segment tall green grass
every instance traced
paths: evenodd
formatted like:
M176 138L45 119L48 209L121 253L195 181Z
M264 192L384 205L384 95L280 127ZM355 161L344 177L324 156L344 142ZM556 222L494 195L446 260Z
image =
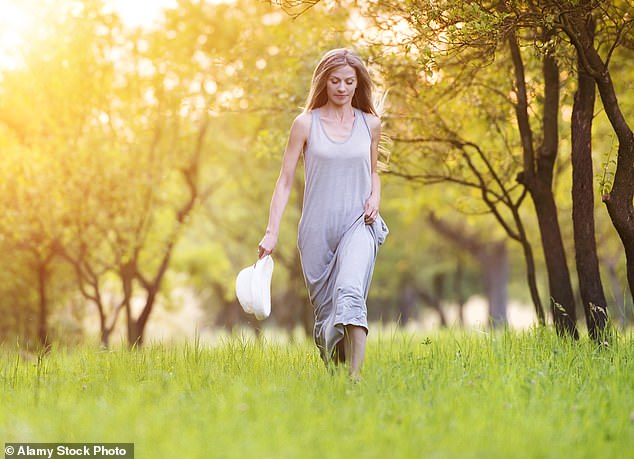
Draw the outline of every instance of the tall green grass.
M139 350L54 349L48 356L28 358L5 345L0 356L0 438L7 442L134 442L137 458L332 458L343 457L388 458L622 458L634 456L634 343L630 337L616 337L605 347L586 340L575 342L557 338L549 329L526 332L476 332L446 331L420 335L398 332L371 334L361 382L351 382L344 371L326 372L312 343L277 344L236 337L212 346L197 341L184 345L151 345Z

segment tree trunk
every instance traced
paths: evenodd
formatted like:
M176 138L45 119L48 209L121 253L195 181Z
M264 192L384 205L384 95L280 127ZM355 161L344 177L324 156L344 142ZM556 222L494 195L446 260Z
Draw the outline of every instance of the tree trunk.
M535 263L532 248L522 225L520 224L519 215L516 219L518 222L518 228L520 235L520 240L523 250L526 267L526 275L530 293L537 317L539 326L545 326L545 314L539 294L537 284Z
M109 349L109 337L111 330L108 329L106 322L106 317L101 299L98 297L92 301L94 301L98 310L100 329L100 340L101 346L105 349Z
M464 307L467 301L466 295L465 295L463 287L463 279L464 273L462 264L460 258L458 258L455 272L454 277L454 283L455 299L457 304L458 310L458 319L460 324L464 326Z
M122 285L123 295L123 302L126 314L128 344L131 348L137 343L130 338L136 334L134 329L135 323L132 313L131 306L133 287L133 277L135 271L131 261L127 261L120 266L118 275L119 274Z
M502 240L494 243L489 246L487 251L482 254L481 264L489 269L484 269L482 273L486 294L489 301L490 319L494 327L498 327L507 323L507 306L508 298L507 287L509 276L509 265L505 241Z
M443 297L444 285L444 274L436 274L433 279L433 293L417 284L411 275L404 277L404 286L400 289L404 293L414 293L406 299L409 312L413 311L413 307L416 299L420 299L438 313L440 322L440 326L445 328L449 325L445 314L443 310L441 301ZM399 311L406 304L401 300ZM400 298L404 299L403 294ZM401 323L404 325L406 320Z
M557 332L561 335L569 335L577 338L576 315L573 292L563 244L552 186L553 170L557 155L558 139L559 87L559 71L555 58L547 54L543 59L544 91L543 124L543 140L536 156L533 145L533 138L528 116L528 103L523 62L516 38L511 36L509 42L516 78L517 101L516 111L524 155L524 170L517 180L526 186L533 201L537 217L547 269L551 302L551 310Z
M547 269L550 294L551 312L553 316L557 332L561 335L567 334L578 339L578 333L576 327L576 316L574 296L570 279L570 273L568 268L559 225L557 211L554 198L551 193L542 194L532 193L538 220Z
M443 273L438 273L433 277L434 295L438 300L436 303L436 312L438 313L441 325L441 326L446 327L448 326L448 321L444 312L442 305L442 299L445 298L445 283L446 275Z
M478 262L481 268L482 281L489 304L489 318L493 326L498 326L506 324L507 289L508 275L508 266L505 249L500 251L500 245L504 246L504 241L484 242L438 219L434 215L430 215L429 220L432 227L441 235L472 255Z
M396 321L399 326L404 326L414 317L415 313L418 296L415 285L413 285L413 279L409 276L405 275L401 277L399 284L399 295L397 305L397 314Z
M100 340L101 346L105 349L109 349L109 342L110 330L104 329L102 329L100 335Z
M620 108L609 70L595 47L592 32L588 25L585 7L589 6L588 1L577 10L568 11L562 17L565 21L569 20L573 23L570 27L564 23L563 30L570 38L576 49L585 69L595 79L603 105L606 114L619 141L616 170L611 190L602 197L611 220L623 244L626 257L627 276L630 292L634 297L634 134Z
M243 310L236 299L228 300L225 297L225 285L217 280L212 280L210 285L214 293L213 298L214 304L219 306L219 309L213 321L214 326L220 326L232 331L240 324L247 324L250 326L254 326L248 319L248 315Z
M619 140L619 144L616 169L611 191L602 197L605 204L612 222L622 241L626 258L627 276L630 292L634 297L634 134L623 118L623 123L614 122L610 120ZM620 112L611 79L607 70L597 82L602 101L607 113L609 104L614 106L609 110L613 112L616 104L616 111Z
M49 341L47 320L48 318L48 300L46 290L48 274L47 264L39 262L37 267L38 285L39 306L38 317L38 340L43 350L48 350L50 345Z
M137 320L131 320L128 324L128 343L131 348L142 347L144 343L144 328L140 327Z
M575 258L580 290L589 336L595 340L600 338L607 323L607 304L600 275L595 234L592 151L591 144L595 97L595 81L584 69L579 57L577 66L578 72L578 88L575 94L571 122L572 152L572 210L575 246ZM594 24L589 24L589 31L594 29Z

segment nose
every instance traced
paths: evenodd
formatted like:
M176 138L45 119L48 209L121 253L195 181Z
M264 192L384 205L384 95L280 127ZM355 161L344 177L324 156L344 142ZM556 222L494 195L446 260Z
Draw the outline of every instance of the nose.
M337 87L337 91L341 93L344 93L346 90L345 82L341 81L338 85Z

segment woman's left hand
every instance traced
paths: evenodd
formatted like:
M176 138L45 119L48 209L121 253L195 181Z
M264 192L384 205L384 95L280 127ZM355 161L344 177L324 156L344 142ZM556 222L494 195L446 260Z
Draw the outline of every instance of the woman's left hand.
M365 224L372 224L378 216L379 210L379 199L372 195L368 199L365 204L364 211L364 218Z

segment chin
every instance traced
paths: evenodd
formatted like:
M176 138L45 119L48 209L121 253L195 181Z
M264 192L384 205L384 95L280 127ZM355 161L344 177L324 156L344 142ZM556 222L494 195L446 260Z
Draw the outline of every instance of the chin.
M351 98L347 97L345 98L335 98L331 99L331 102L336 105L345 105L351 102Z

